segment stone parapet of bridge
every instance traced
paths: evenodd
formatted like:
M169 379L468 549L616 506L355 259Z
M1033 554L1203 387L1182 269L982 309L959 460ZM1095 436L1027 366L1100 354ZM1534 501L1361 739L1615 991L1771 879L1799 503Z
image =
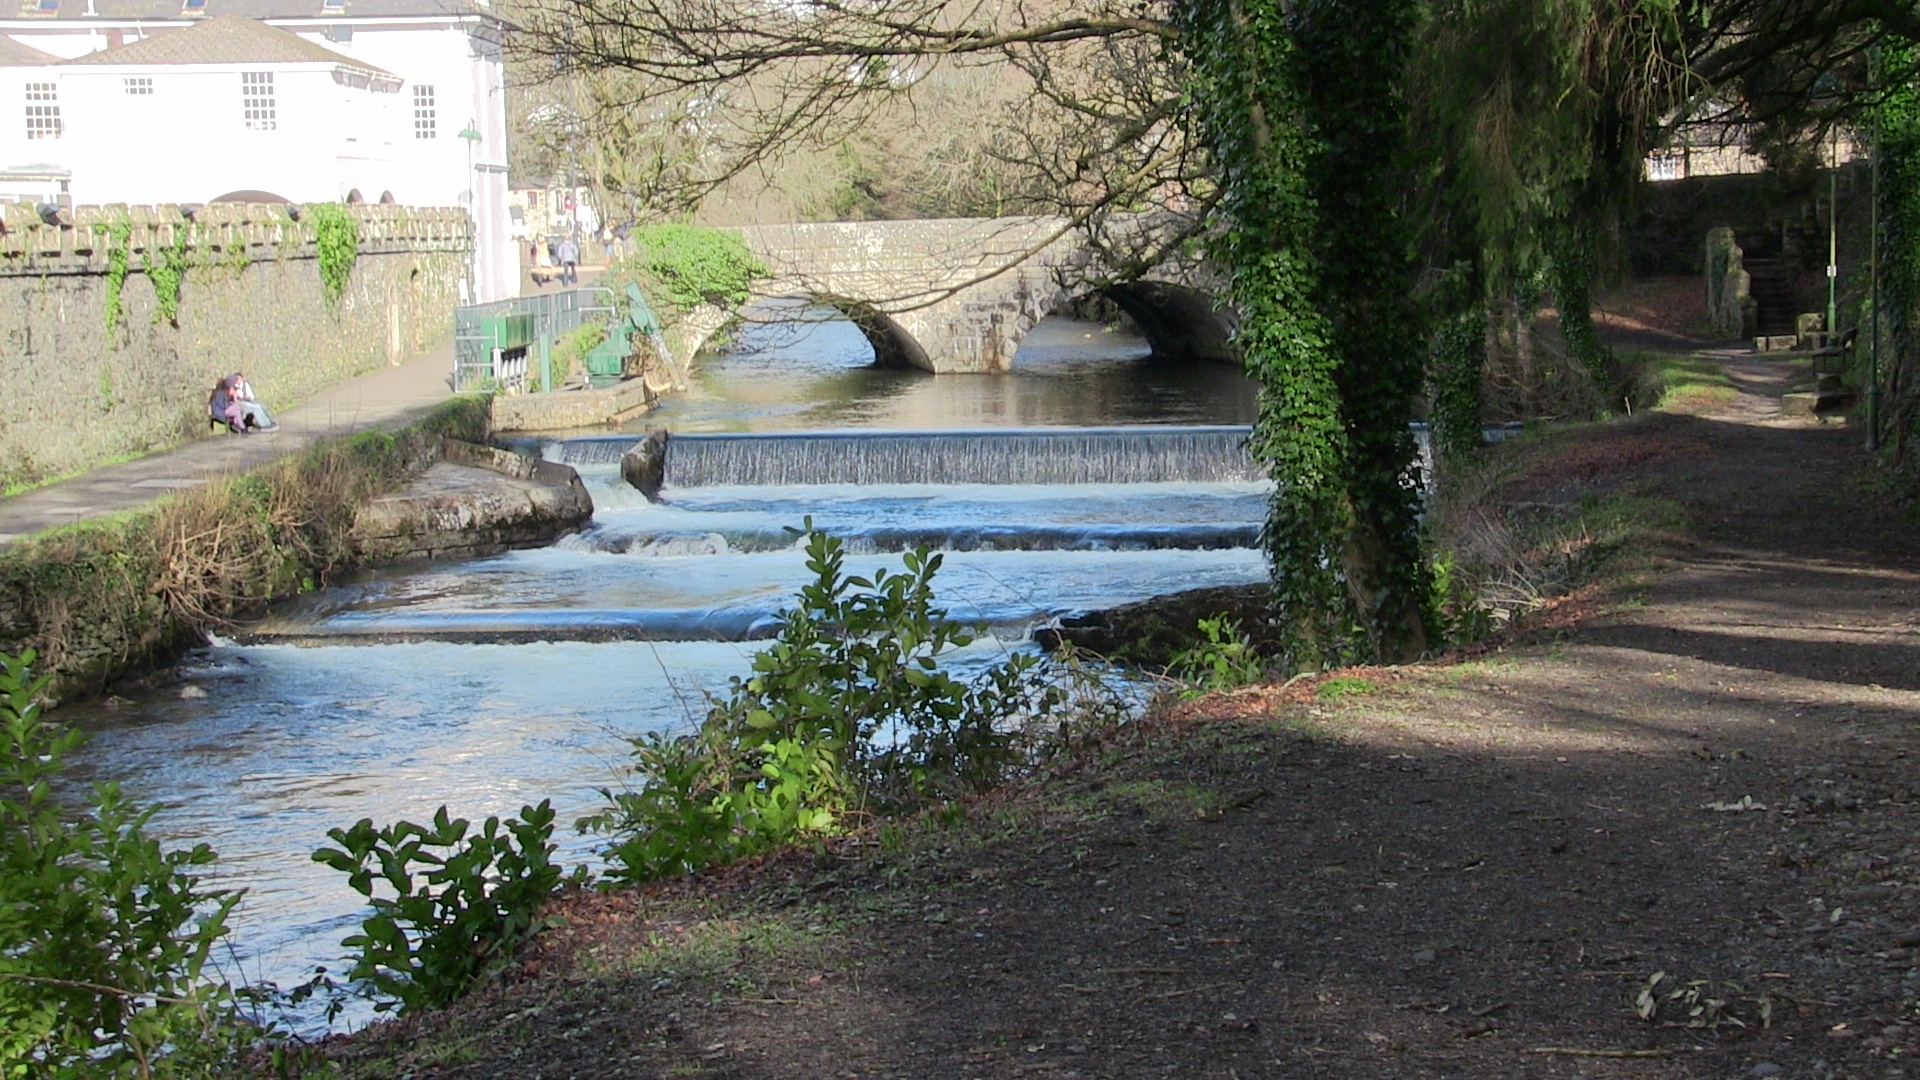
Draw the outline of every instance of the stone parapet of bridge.
M1104 294L1135 320L1158 356L1238 363L1232 341L1233 317L1216 302L1217 286L1202 263L1167 259L1140 275L1117 274L1080 230L1062 217L850 222L747 226L739 232L769 273L753 283L750 302L798 298L832 306L858 325L873 345L878 364L949 374L1007 371L1022 340L1038 321L1090 292ZM676 354L688 359L732 314L716 311L694 313L672 337Z

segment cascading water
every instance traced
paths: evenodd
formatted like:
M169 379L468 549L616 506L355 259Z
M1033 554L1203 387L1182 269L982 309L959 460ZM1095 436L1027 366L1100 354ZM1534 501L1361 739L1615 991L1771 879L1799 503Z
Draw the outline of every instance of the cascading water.
M748 660L807 574L793 529L806 519L847 541L850 573L899 564L900 552L923 544L948 552L935 588L955 615L991 629L957 659L963 672L1027 645L1028 628L1052 615L1188 588L1259 580L1265 566L1254 546L1271 489L1248 470L1243 445L1254 395L1236 371L1175 369L1143 359L1138 342L1088 324L1042 325L1010 377L940 377L848 367L845 356L865 346L851 325L809 327L801 342L758 352L750 330L735 354L695 370L696 390L619 437L563 440L524 447L578 465L597 505L591 527L548 548L465 562L390 567L338 583L289 605L245 637L190 659L166 689L65 711L93 734L81 779L119 779L133 798L163 804L152 827L176 844L205 840L221 852L220 879L253 890L235 918L240 977L294 984L316 964L334 962L361 909L338 875L307 861L330 827L428 816L442 803L468 818L506 812L550 795L564 823L598 805L598 789L617 784L627 736L689 724ZM650 502L617 475L618 456L652 424L705 433L680 437L663 502ZM847 433L743 440L739 431L852 424L941 430L939 434ZM588 858L591 839L562 835L566 858Z
M797 433L776 435L686 435L669 440L664 479L671 488L694 488L723 485L842 484L982 484L1195 483L1249 482L1259 475L1245 448L1249 429L1237 427L1135 427L1127 428L890 433L870 432Z

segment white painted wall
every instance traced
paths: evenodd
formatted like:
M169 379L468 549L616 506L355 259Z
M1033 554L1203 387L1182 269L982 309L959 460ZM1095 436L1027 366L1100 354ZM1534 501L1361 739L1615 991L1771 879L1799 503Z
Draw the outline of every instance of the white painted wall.
M368 201L376 200L397 171L392 147L399 121L394 107L401 95L337 83L331 65L221 65L117 67L107 65L42 69L56 74L66 131L58 142L59 160L73 172L72 195L75 203L203 203L235 190L256 189L299 202L342 200L356 187ZM249 130L243 115L243 73L264 71L273 74L274 129ZM135 78L152 80L152 95L129 95L125 83ZM34 140L35 149L53 150L53 140Z
M333 51L402 78L397 94L338 85L326 65L80 67L0 68L0 168L45 163L70 167L74 202L203 202L230 191L259 188L298 202L339 200L356 188L368 203L388 192L403 206L462 206L476 219L472 299L489 300L516 295L521 274L507 209L507 134L503 60L497 29L479 20L331 18L273 22ZM181 27L0 20L0 32L55 56L73 58L106 47L113 32L125 40L175 31ZM57 80L66 130L60 140L27 140L24 122L24 83ZM248 131L241 119L240 71L272 69L276 73L277 131ZM414 87L433 87L434 136L416 137ZM123 93L126 77L153 77L156 94L141 100ZM478 132L478 140L460 137L463 130Z

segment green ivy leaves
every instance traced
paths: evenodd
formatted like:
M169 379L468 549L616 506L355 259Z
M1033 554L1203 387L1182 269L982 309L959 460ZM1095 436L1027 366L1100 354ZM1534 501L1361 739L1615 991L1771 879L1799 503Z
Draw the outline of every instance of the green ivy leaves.
M321 203L309 205L306 210L314 225L316 250L324 296L329 306L336 306L345 294L359 251L359 225L352 213L342 204Z
M663 224L638 227L629 236L637 252L622 269L639 279L650 296L664 295L681 313L707 303L733 307L745 302L752 279L765 275L768 269L753 257L738 231L681 224Z

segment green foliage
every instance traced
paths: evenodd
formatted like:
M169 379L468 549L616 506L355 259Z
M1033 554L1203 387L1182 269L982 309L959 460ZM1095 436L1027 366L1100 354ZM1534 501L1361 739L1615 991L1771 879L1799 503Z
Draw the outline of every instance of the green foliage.
M324 296L330 306L337 305L345 294L359 251L359 227L357 219L344 204L321 203L308 205L305 211L313 221L317 257Z
M1493 630L1492 613L1481 600L1468 575L1462 572L1457 555L1450 551L1441 551L1431 561L1431 577L1433 592L1431 607L1436 612L1444 643L1451 645L1461 645L1484 639Z
M1327 679L1315 687L1315 696L1321 700L1337 700L1348 697L1363 696L1377 692L1378 688L1377 684L1366 678L1351 676L1344 676Z
M689 872L793 842L838 833L866 813L901 811L993 785L1020 759L1009 726L1018 718L1046 715L1059 699L1039 682L1032 656L1010 656L968 685L942 667L942 655L973 642L976 633L934 606L932 583L942 558L923 549L903 555L904 572L846 575L842 542L806 525L807 564L815 579L801 590L796 607L781 613L780 632L693 733L636 740L633 763L643 782L639 790L607 794L608 809L579 823L582 829L609 834L610 875L617 880L642 881Z
M1232 689L1259 681L1264 676L1264 665L1256 653L1251 639L1243 633L1238 623L1224 614L1198 620L1197 629L1206 639L1177 654L1169 666L1169 674L1199 691L1214 691Z
M681 224L662 224L635 228L629 236L636 253L612 269L611 281L638 280L649 296L665 296L675 309L685 313L705 303L733 307L745 302L752 279L765 275L768 269L753 257L738 231Z
M443 436L479 442L487 432L488 407L486 398L462 395L399 432L370 432L320 442L237 481L218 481L121 516L51 529L0 547L0 608L21 615L0 624L0 652L36 649L61 695L100 686L116 674L168 659L200 633L274 598L294 595L303 580L323 581L356 558L351 532L354 513L365 501L394 488L436 459Z
M121 220L110 223L105 230L108 241L104 307L105 329L111 346L111 340L124 318L123 288L130 266L130 250L131 222Z
M187 272L193 262L190 229L182 224L174 228L174 241L170 246L148 251L146 258L145 272L154 288L156 305L153 321L157 323L163 320L177 328L181 294Z
M1425 650L1427 629L1425 568L1419 552L1417 489L1407 474L1415 451L1407 426L1422 379L1410 230L1401 213L1406 113L1400 91L1417 6L1409 0L1373 0L1360 4L1313 0L1287 12L1280 5L1203 0L1183 8L1180 27L1192 75L1191 93L1221 186L1220 225L1212 253L1229 275L1229 290L1241 313L1239 347L1263 391L1250 449L1277 483L1263 540L1274 570L1275 602L1291 667L1327 667L1367 653L1402 660Z
M1874 115L1877 149L1880 161L1879 196L1879 302L1885 345L1882 349L1883 391L1881 413L1884 443L1897 460L1920 449L1920 380L1915 377L1920 355L1920 84L1908 79L1887 87ZM1890 72L1910 72L1920 57L1920 50L1909 44L1883 46L1876 65L1883 79Z
M1442 321L1431 342L1428 374L1431 424L1435 446L1443 457L1472 451L1483 443L1482 375L1486 351L1486 315L1477 305Z
M557 386L563 382L576 370L585 371L585 356L607 339L606 325L599 323L590 323L579 327L563 336L552 346L549 356L553 384Z
M210 954L226 933L226 919L239 893L202 888L200 870L216 858L207 844L169 852L143 832L152 811L130 805L111 782L94 787L83 810L67 809L53 795L67 756L84 740L79 733L44 718L36 701L47 685L29 674L36 655L28 651L16 657L0 654L0 1077L137 1077L197 1075L179 1052L212 1045L232 1016L233 994L203 977Z
M363 981L380 999L376 1009L414 1009L450 1003L509 961L518 947L546 926L539 913L560 885L562 870L553 861L553 810L545 801L521 809L519 819L490 817L476 830L442 806L428 827L404 821L377 830L369 818L347 829L333 828L327 835L338 847L318 849L312 859L349 875L349 884L369 900L374 911L342 945L357 952L349 977Z
M1344 652L1350 619L1340 586L1338 550L1348 522L1343 479L1347 442L1335 372L1340 362L1331 326L1316 302L1319 284L1311 246L1317 209L1304 174L1315 143L1304 125L1295 122L1299 110L1293 43L1286 20L1276 5L1256 4L1247 12L1229 0L1203 0L1185 7L1183 31L1193 75L1192 95L1221 181L1223 226L1210 252L1229 275L1229 292L1241 313L1239 343L1249 374L1263 386L1250 449L1277 483L1263 538L1273 571L1276 609L1282 621L1292 664L1305 667Z
M1611 392L1614 377L1612 354L1601 342L1592 322L1592 288L1598 272L1596 238L1591 227L1577 220L1564 223L1558 231L1558 242L1551 253L1549 274L1561 331L1573 358L1604 394Z

